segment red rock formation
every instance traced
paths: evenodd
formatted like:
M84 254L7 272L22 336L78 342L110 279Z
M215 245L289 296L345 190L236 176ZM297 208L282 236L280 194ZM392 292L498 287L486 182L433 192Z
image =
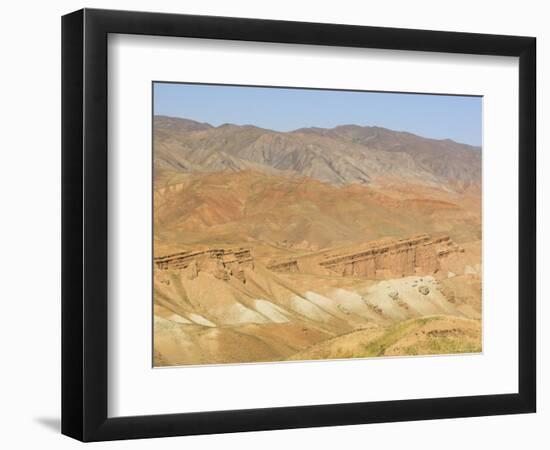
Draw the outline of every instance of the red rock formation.
M436 272L439 268L440 259L445 256L462 250L452 242L448 235L433 239L428 235L420 235L403 239L388 239L369 243L359 251L325 258L319 264L330 271L346 276L356 276L368 278L384 278L405 276L417 273L427 274Z
M209 249L201 251L189 251L172 254L155 258L154 261L158 269L163 270L188 270L190 278L195 278L200 271L206 271L221 279L227 280L232 276L246 283L244 268L254 268L254 260L249 249L239 249Z

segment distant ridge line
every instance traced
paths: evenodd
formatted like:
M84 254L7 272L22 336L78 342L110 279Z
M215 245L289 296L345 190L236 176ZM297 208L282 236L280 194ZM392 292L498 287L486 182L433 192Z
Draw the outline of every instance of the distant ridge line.
M215 129L232 126L242 128L254 128L268 132L286 134L314 131L325 132L346 128L354 128L379 130L410 135L422 139L444 142L446 141L469 147L476 149L481 150L481 146L460 142L450 138L435 138L421 135L405 130L397 130L385 127L374 125L363 125L351 123L340 124L329 128L314 126L307 126L285 131L277 130L252 124L238 124L227 122L216 126L208 122L201 122L197 120L186 117L178 116L172 116L161 114L155 114L153 118L158 119L178 120L195 123L210 128Z

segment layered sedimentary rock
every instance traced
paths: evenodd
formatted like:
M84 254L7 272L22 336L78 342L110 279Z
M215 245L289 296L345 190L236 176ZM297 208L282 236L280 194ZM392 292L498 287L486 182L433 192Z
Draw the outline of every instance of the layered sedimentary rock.
M426 234L400 239L386 239L369 242L342 250L329 250L321 254L307 255L297 258L271 261L266 268L275 272L297 273L295 272L324 273L373 279L384 279L419 274L429 274L448 269L448 262L456 261L457 256L464 250L458 246L447 236L433 238ZM184 270L188 278L193 279L203 270L221 279L228 281L232 276L246 283L244 268L254 269L254 260L249 249L243 248L234 249L220 248L204 249L206 250L181 252L155 258L155 264L158 270Z
M254 260L249 249L240 248L238 249L228 249L219 248L199 251L189 251L172 254L155 258L155 265L160 270L186 270L190 278L195 278L200 271L206 271L213 274L218 278L228 280L231 276L235 277L243 282L246 282L244 271L245 268L254 269Z
M270 270L278 272L299 272L299 270L298 261L294 259L295 260L290 260L279 262L272 262L267 268Z
M427 274L436 272L440 267L441 260L451 254L463 251L460 247L453 243L449 236L443 236L436 238L432 238L428 235L424 234L403 239L389 239L371 242L365 245L359 250L326 257L318 263L329 271L345 276L355 276L369 278L383 278L407 276L417 273Z

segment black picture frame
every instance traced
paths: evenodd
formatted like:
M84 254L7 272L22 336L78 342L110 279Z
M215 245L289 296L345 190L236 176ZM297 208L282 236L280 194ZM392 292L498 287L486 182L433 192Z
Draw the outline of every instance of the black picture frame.
M294 428L480 416L536 412L536 102L536 38L524 37L265 20L84 9L62 17L62 433L83 441L92 441ZM109 418L107 414L108 387L107 328L107 213L107 38L110 33L284 43L488 55L514 56L519 58L519 291L509 293L517 297L519 309L519 392L491 395L271 408Z

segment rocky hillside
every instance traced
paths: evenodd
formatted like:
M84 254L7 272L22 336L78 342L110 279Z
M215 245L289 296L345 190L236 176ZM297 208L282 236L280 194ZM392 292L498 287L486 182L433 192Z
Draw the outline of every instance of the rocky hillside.
M340 126L332 129L312 128L299 129L291 132L278 132L249 125L241 126L226 124L216 127L186 119L156 116L154 122L155 170L159 176L163 171L192 172L239 171L250 169L277 175L294 176L305 176L327 183L340 186L352 183L375 184L383 180L399 180L454 189L481 185L481 149L449 140L436 140L377 127L364 127L353 125Z
M249 242L263 242L285 251L314 250L391 236L405 236L418 233L448 234L458 243L481 238L480 223L481 213L478 194L460 196L438 189L424 190L412 185L406 186L406 193L381 191L366 185L348 185L339 187L309 178L295 179L252 171L232 172L228 171L196 175L182 174L171 178L170 185L155 190L155 234L163 243L157 242L154 249L158 256L183 250L189 244L218 240L239 245ZM164 248L169 242L174 247Z
M203 251L174 254L155 260L154 284L155 296L155 365L211 364L292 359L319 359L382 356L386 355L479 352L481 348L481 312L480 281L475 268L461 264L462 269L456 273L423 270L418 274L379 281L366 277L327 275L301 272L307 267L302 267L296 272L273 272L245 249L211 248ZM466 253L480 250L468 247Z

